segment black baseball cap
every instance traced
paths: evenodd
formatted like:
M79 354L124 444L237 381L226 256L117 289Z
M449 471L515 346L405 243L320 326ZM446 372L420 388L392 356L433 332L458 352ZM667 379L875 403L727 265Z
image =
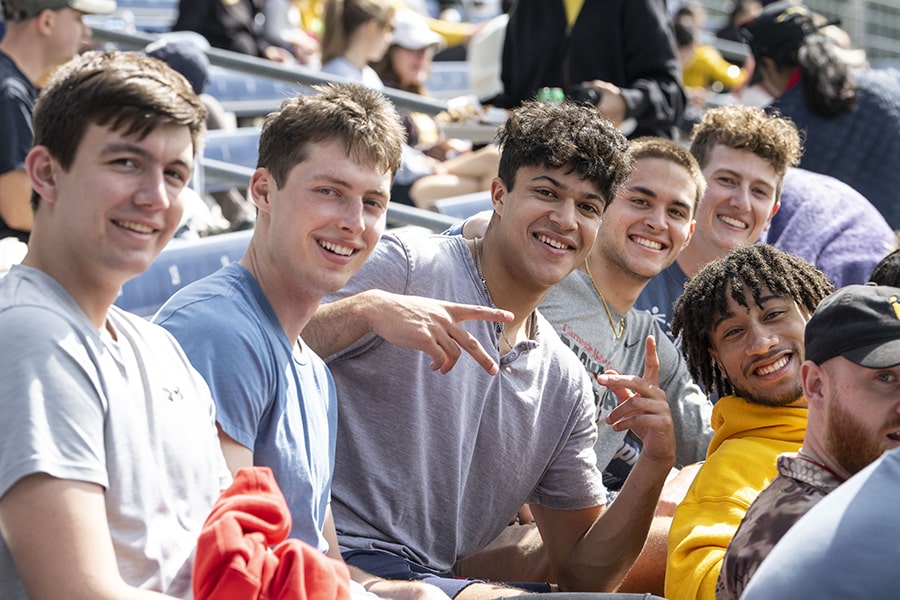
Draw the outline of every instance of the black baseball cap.
M769 57L780 63L790 52L799 47L807 36L823 27L840 23L838 19L827 20L817 25L811 10L804 5L786 1L770 3L752 22L740 28L740 34L749 46L755 57Z
M839 356L861 366L874 369L892 367L900 364L900 288L867 284L844 286L821 301L805 328L805 358L817 364Z

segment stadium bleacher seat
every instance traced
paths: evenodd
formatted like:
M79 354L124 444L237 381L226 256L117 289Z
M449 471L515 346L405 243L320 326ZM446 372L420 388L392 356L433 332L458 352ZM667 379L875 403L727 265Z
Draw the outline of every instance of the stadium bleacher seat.
M241 231L232 233L225 233L197 240L182 241L177 239L170 242L145 272L125 283L115 303L119 307L146 318L151 317L168 298L178 290L190 283L214 272L220 268L238 260L243 256L253 231Z
M210 78L205 92L219 100L225 109L235 114L238 118L262 116L278 109L284 99L294 96L305 89L299 84L266 77L257 77L231 69L212 65L209 70Z
M202 175L203 160L210 159L249 168L256 168L260 131L259 127L242 127L231 130L208 130L202 156L199 162L201 168L197 169L198 177ZM194 186L201 193L208 193L220 191L232 187L233 183L217 180L214 176L204 175L201 184Z
M432 65L430 75L425 87L429 94L436 98L445 99L472 94L472 90L470 85L468 67L466 61L434 61Z
M492 205L489 191L478 192L445 198L435 201L434 208L442 214L461 219L465 219L479 212L492 209Z

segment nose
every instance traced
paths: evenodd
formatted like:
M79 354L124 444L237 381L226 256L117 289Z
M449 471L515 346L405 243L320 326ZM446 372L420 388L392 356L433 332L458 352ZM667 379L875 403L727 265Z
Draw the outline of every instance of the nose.
M765 326L760 324L754 323L749 328L747 339L747 347L746 349L748 356L757 356L764 355L777 345L779 340L778 335L771 331Z
M577 211L574 199L563 199L557 202L550 216L550 221L562 230L570 231L575 229L577 225L576 214Z
M749 188L745 185L739 185L732 196L729 203L732 207L736 208L743 212L749 211L751 203L750 202L750 193Z
M170 200L165 178L162 172L148 171L141 181L138 189L135 194L135 202L140 206L148 208L161 209L167 209L170 205Z
M364 206L362 198L349 199L341 213L341 227L345 230L354 233L359 233L365 229Z
M644 219L644 223L650 230L659 231L665 229L667 225L665 217L665 208L658 208L660 209L655 209L648 212Z

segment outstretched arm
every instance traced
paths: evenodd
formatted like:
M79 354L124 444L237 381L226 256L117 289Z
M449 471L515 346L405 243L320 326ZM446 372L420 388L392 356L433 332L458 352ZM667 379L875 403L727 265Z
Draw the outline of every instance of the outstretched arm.
M133 588L124 581L120 575L107 520L103 488L97 484L54 478L41 472L22 478L10 488L0 501L0 530L8 546L29 598L36 600L63 598L93 600L150 600L170 597L159 593Z
M654 338L648 337L644 377L619 375L608 372L598 377L598 381L614 391L621 403L607 416L607 422L617 431L631 429L643 441L643 449L615 502L604 510L600 507L571 511L556 510L537 505L531 507L562 591L615 591L641 551L651 525L662 488L675 460L674 430L666 396L658 384L658 363Z
M302 334L303 340L321 356L326 357L346 348L367 333L371 332L398 346L421 350L432 357L432 369L446 374L456 363L463 351L467 352L490 374L496 374L499 368L493 358L460 323L468 320L511 321L514 316L510 312L484 306L458 304L424 297L400 295L379 290L369 290L320 306Z

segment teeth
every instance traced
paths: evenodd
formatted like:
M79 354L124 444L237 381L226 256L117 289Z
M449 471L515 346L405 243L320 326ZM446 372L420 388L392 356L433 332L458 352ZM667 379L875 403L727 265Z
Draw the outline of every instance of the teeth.
M116 224L121 227L140 233L151 233L153 230L153 228L135 222L127 221L116 221Z
M789 359L787 355L783 357L770 365L757 369L757 375L766 375L774 372L782 368L787 364Z
M655 250L661 250L663 247L661 243L657 242L647 239L639 237L633 237L632 240L636 243L645 247Z
M538 240L553 247L559 249L567 249L568 247L567 245L554 240L544 235L539 235Z
M329 242L321 241L320 246L336 254L343 256L349 256L353 254L353 249L348 247L340 246Z
M723 222L734 227L742 229L746 229L747 225L741 221L727 216L719 216L719 219Z

